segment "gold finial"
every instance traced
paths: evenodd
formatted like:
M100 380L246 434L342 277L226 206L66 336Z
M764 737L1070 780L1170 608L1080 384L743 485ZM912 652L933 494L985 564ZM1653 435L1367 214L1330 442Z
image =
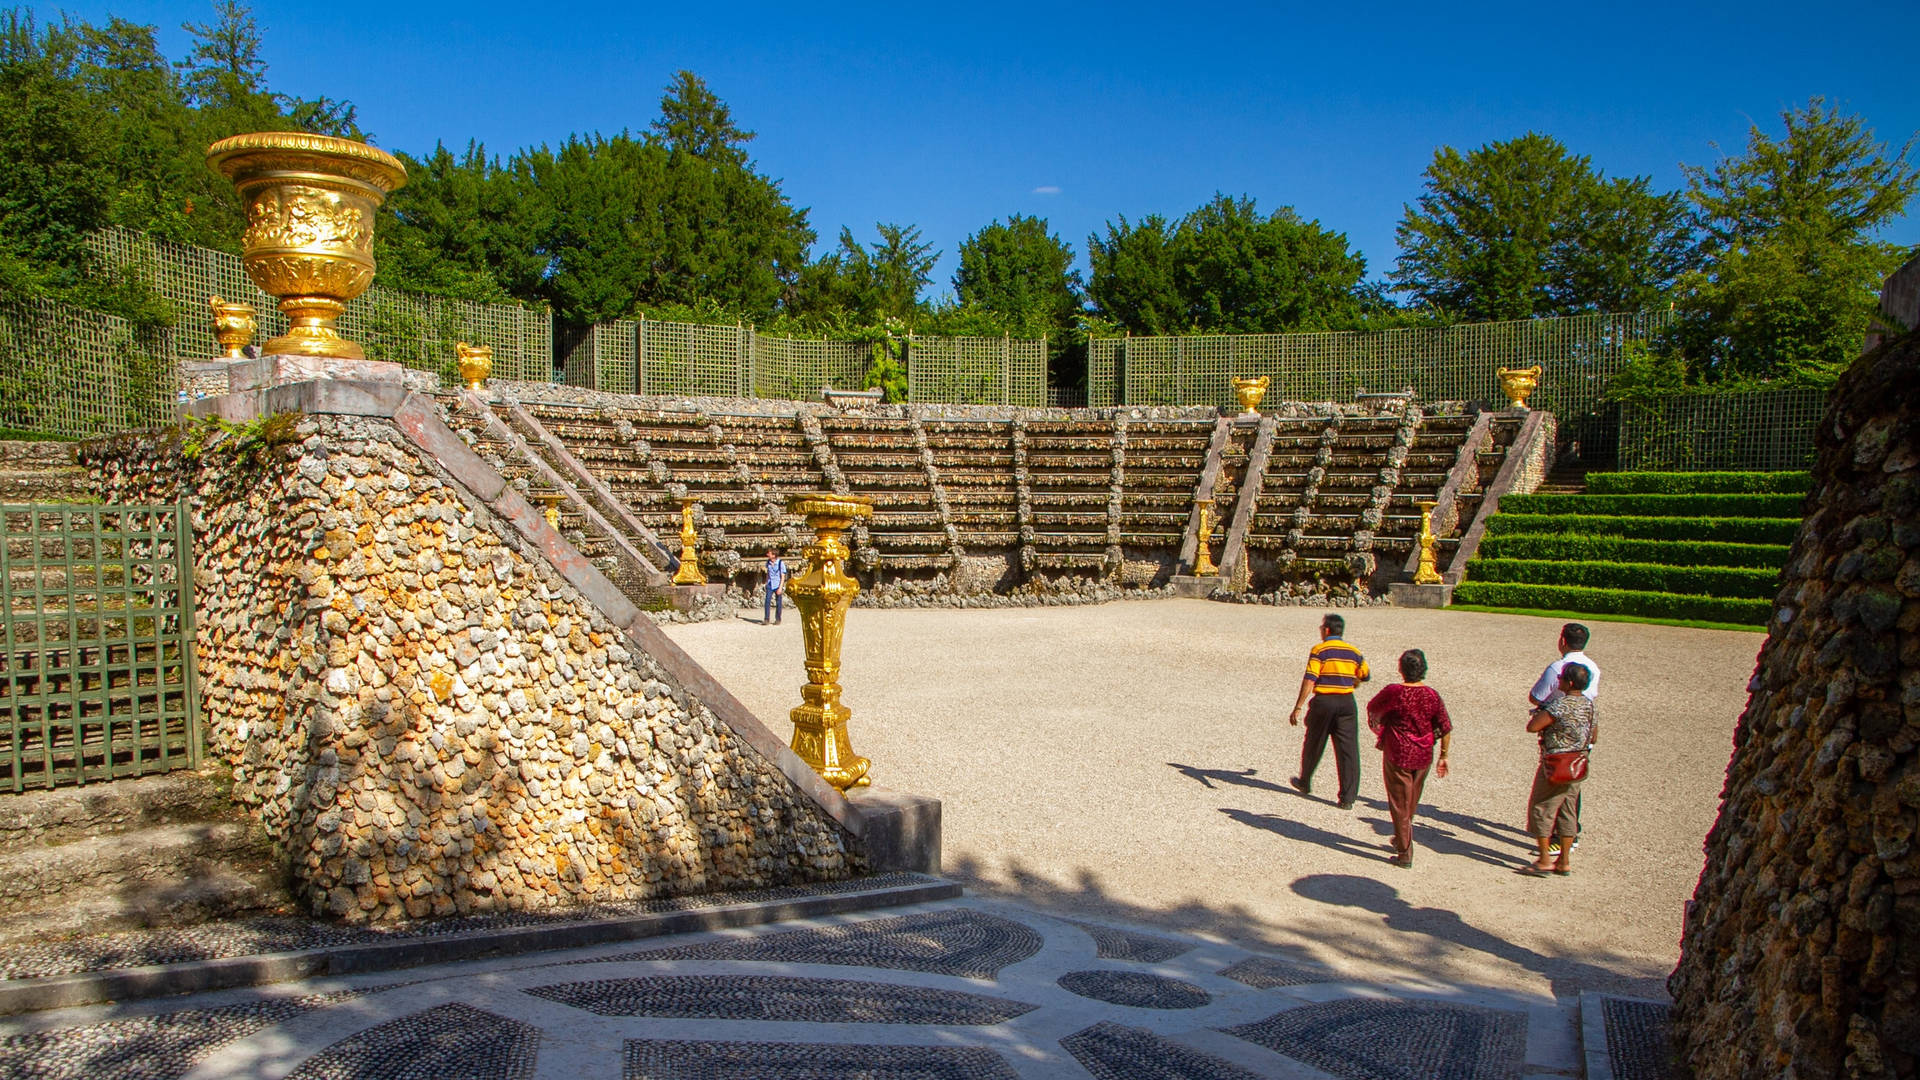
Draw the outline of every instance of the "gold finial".
M1419 559L1413 583L1420 585L1433 585L1444 584L1444 579L1437 570L1436 555L1437 541L1432 528L1432 513L1437 503L1433 501L1421 501L1419 505L1422 512L1419 540Z
M560 506L565 499L564 493L557 491L541 492L535 499L544 507L544 517L548 524L557 531L561 528Z
M1209 545L1215 523L1213 519L1214 508L1213 499L1196 499L1199 510L1198 544L1193 571L1194 576L1211 576L1217 574L1218 570L1212 559Z
M492 364L491 359L492 351L490 346L473 346L463 341L456 344L460 377L469 390L480 391L484 389L486 380L490 375Z
M850 711L840 703L841 686L838 679L847 610L860 589L857 581L844 572L844 564L850 554L842 535L855 521L872 519L872 500L861 497L814 493L791 496L788 511L804 516L816 533L816 541L806 549L807 569L789 582L787 588L802 616L807 684L802 688L803 703L790 712L795 727L791 745L796 754L839 790L869 784L870 761L853 753L847 727Z
M1501 391L1510 400L1510 409L1527 410L1526 400L1537 387L1540 378L1543 373L1543 367L1537 364L1531 367L1521 369L1497 368L1496 375Z
M1231 381L1237 400L1244 410L1242 416L1258 416L1258 408L1270 383L1270 376L1263 375L1256 377L1233 377Z
M697 546L697 534L694 524L694 510L698 500L691 497L681 498L682 516L680 566L671 582L676 585L706 585L708 580L700 568Z
M245 347L250 344L256 329L255 310L252 306L228 301L217 295L209 298L209 305L213 316L215 340L223 350L222 359L245 359Z
M243 265L256 286L276 298L291 324L288 332L265 343L263 353L364 359L362 347L341 337L334 325L350 300L364 292L374 277L373 234L376 211L388 194L405 183L405 168L387 152L352 140L293 132L262 132L225 138L208 147L207 162L233 182L245 209L247 225L243 238Z

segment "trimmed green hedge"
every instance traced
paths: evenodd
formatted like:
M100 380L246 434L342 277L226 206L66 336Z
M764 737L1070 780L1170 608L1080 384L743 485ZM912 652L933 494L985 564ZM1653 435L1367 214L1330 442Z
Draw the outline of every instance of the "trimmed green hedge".
M1791 518L1797 522L1803 515L1805 496L1796 494L1701 494L1539 495L1509 495L1500 500L1500 515L1545 515L1574 514L1649 517L1714 517Z
M1478 559L1659 563L1670 566L1722 567L1764 569L1770 573L1785 565L1790 549L1788 545L1633 539L1614 536L1548 535L1529 534L1498 535L1488 532L1477 551Z
M1563 514L1513 515L1498 513L1487 520L1486 535L1565 534L1685 541L1713 541L1744 544L1790 544L1802 523L1797 519L1730 517L1649 517Z
M1469 580L1575 586L1723 597L1772 598L1779 574L1777 569L1746 569L1597 561L1542 561L1476 558L1469 565Z
M1455 588L1454 598L1458 603L1500 607L1542 609L1582 613L1634 615L1661 618L1701 620L1764 627L1772 614L1771 599L1728 598L1558 585L1538 585L1468 580Z
M1653 472L1589 473L1586 478L1587 490L1589 494L1675 494L1720 493L1724 494L1783 493L1805 494L1811 488L1811 475L1805 472L1710 472L1688 473Z

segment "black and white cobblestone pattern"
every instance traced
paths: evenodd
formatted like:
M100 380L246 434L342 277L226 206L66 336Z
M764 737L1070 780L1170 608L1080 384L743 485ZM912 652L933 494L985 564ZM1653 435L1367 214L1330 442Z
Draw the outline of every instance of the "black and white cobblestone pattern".
M356 1034L311 1057L287 1076L287 1080L512 1080L531 1080L541 1044L541 1029L456 1002L397 1019Z
M1527 1021L1525 1015L1466 1005L1370 998L1344 999L1287 1010L1255 1023L1225 1029L1225 1033L1259 1045L1347 1080L1520 1080L1525 1057Z
M529 994L601 1015L821 1023L852 1023L978 1026L998 1024L1032 1011L1037 1006L1005 999L951 990L870 982L778 976L735 975L729 976L658 976L555 984L527 989Z
M1187 1009L1203 1007L1211 1002L1211 996L1205 989L1186 981L1144 972L1097 970L1067 972L1056 980L1059 986L1078 996L1129 1007L1155 1009Z
M686 1042L629 1040L624 1047L624 1080L905 1080L1018 1080L1018 1074L995 1051L970 1047L728 1042Z
M724 941L623 954L606 960L739 960L831 964L927 972L963 977L995 978L1001 969L1039 953L1044 941L1037 932L1020 923L964 908L863 921L855 924L779 932L739 941Z
M1060 1044L1097 1080L1258 1080L1257 1075L1230 1063L1147 1031L1110 1022L1102 1022L1061 1039Z

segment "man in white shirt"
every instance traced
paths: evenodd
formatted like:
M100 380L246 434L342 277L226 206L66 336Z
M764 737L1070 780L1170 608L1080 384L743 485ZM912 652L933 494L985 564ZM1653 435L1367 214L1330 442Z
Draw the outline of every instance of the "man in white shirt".
M1589 629L1581 624L1569 623L1563 625L1557 643L1561 656L1547 666L1529 693L1530 708L1538 709L1563 693L1560 687L1562 669L1570 663L1584 665L1590 673L1590 680L1583 694L1596 704L1601 677L1600 667L1582 651L1590 639ZM1599 726L1596 716L1589 739L1589 751L1597 740ZM1549 854L1557 855L1558 840L1549 845ZM1575 818L1578 823L1580 804L1576 800Z

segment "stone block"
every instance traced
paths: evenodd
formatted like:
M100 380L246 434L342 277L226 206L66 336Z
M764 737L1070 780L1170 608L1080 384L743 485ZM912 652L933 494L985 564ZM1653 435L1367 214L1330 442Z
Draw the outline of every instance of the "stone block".
M870 872L907 871L938 875L941 869L941 802L934 798L875 788L857 788L847 793L847 802L858 817L858 832L867 853Z
M403 382L403 367L397 363L344 358L275 354L252 359L228 362L229 392L239 392L292 383L324 379L341 379L359 382Z
M1174 596L1182 598L1208 598L1215 589L1225 588L1226 582L1222 576L1214 575L1197 577L1190 575L1175 575L1169 580Z
M1399 607L1436 609L1450 606L1454 586L1450 584L1424 585L1407 582L1398 582L1389 584L1389 593L1392 604Z
M702 598L724 600L727 590L726 583L711 583L704 585L669 585L657 589L658 594L665 598L673 610L680 612L692 612Z

